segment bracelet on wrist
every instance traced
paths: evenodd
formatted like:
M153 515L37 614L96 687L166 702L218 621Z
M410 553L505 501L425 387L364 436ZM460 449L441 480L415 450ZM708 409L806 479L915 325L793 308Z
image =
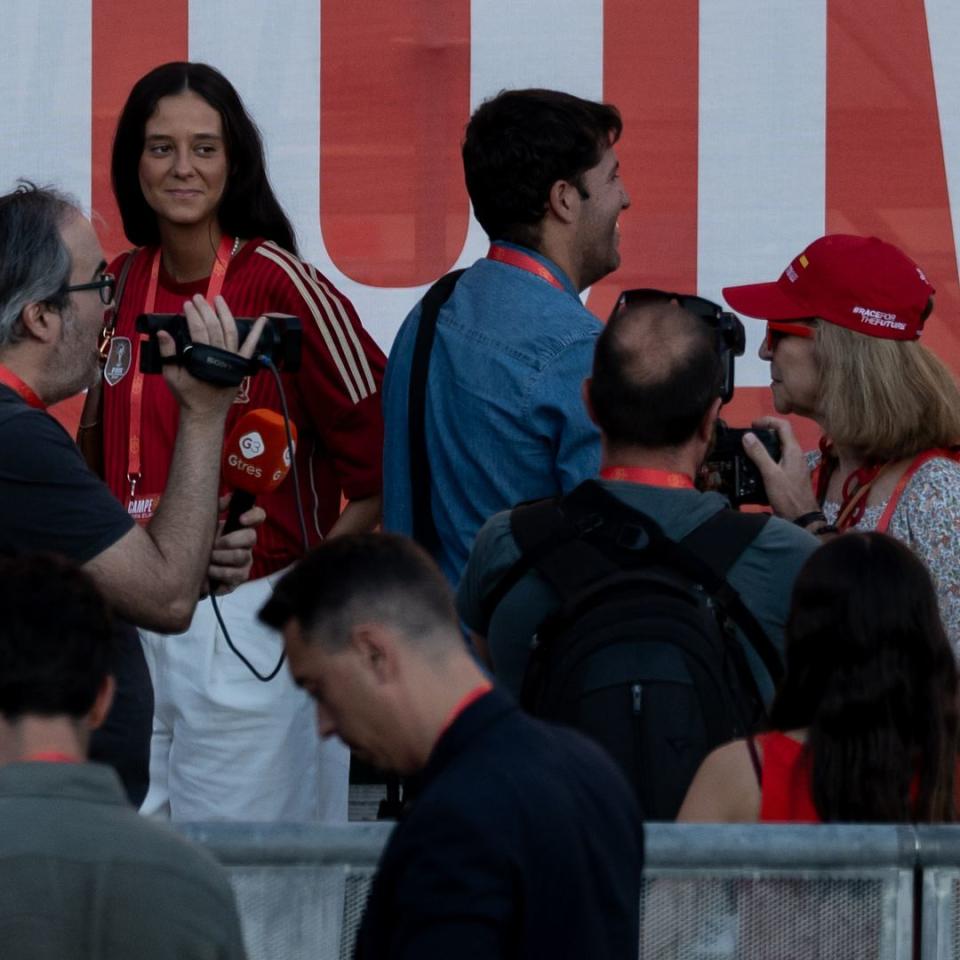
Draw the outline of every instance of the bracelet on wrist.
M800 527L805 529L814 523L819 522L826 523L826 517L822 510L816 510L801 515L795 518L793 522Z

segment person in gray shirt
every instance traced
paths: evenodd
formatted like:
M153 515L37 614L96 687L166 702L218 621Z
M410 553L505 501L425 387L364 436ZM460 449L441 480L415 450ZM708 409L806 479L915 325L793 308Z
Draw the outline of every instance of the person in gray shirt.
M141 960L241 960L245 954L234 898L226 875L212 858L163 827L140 817L125 799L118 776L110 767L85 761L90 735L108 713L116 682L109 672L113 639L109 610L87 573L54 555L0 561L0 740L0 938L4 960L127 960L133 956Z

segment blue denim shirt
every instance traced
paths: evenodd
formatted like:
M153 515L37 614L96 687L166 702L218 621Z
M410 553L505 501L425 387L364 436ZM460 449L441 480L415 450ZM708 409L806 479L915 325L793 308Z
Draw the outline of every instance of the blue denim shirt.
M581 384L590 372L595 341L603 326L582 304L572 283L555 264L533 251L520 248L545 265L562 284L562 290L524 269L484 258L463 273L450 298L440 311L429 371L426 408L426 441L431 470L431 501L440 543L439 565L453 586L458 582L476 533L488 517L519 502L564 493L599 471L599 435L587 415L581 399ZM405 320L391 349L383 389L385 428L384 473L384 528L409 535L412 529L407 412L410 369L420 314L419 304Z

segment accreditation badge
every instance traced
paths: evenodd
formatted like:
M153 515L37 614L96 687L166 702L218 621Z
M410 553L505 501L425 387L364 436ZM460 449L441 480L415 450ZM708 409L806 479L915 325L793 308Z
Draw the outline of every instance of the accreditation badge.
M115 386L130 371L132 360L132 344L129 338L115 335L111 340L108 354L103 373L104 380L111 386Z
M144 525L152 518L155 513L160 500L160 494L155 495L138 495L131 498L127 504L127 513L139 524Z

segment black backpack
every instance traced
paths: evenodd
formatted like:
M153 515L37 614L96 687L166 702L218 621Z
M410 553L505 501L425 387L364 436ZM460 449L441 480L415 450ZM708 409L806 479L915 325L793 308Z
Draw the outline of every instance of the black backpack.
M762 699L733 625L739 625L776 683L782 674L781 657L724 576L769 517L722 509L680 542L668 538L652 518L627 506L592 480L563 497L522 505L511 512L511 529L522 555L487 599L487 620L498 602L532 568L556 590L562 604L537 627L520 701L534 715L575 727L604 745L633 784L645 819L674 819L703 756L716 746L752 732L766 719Z

